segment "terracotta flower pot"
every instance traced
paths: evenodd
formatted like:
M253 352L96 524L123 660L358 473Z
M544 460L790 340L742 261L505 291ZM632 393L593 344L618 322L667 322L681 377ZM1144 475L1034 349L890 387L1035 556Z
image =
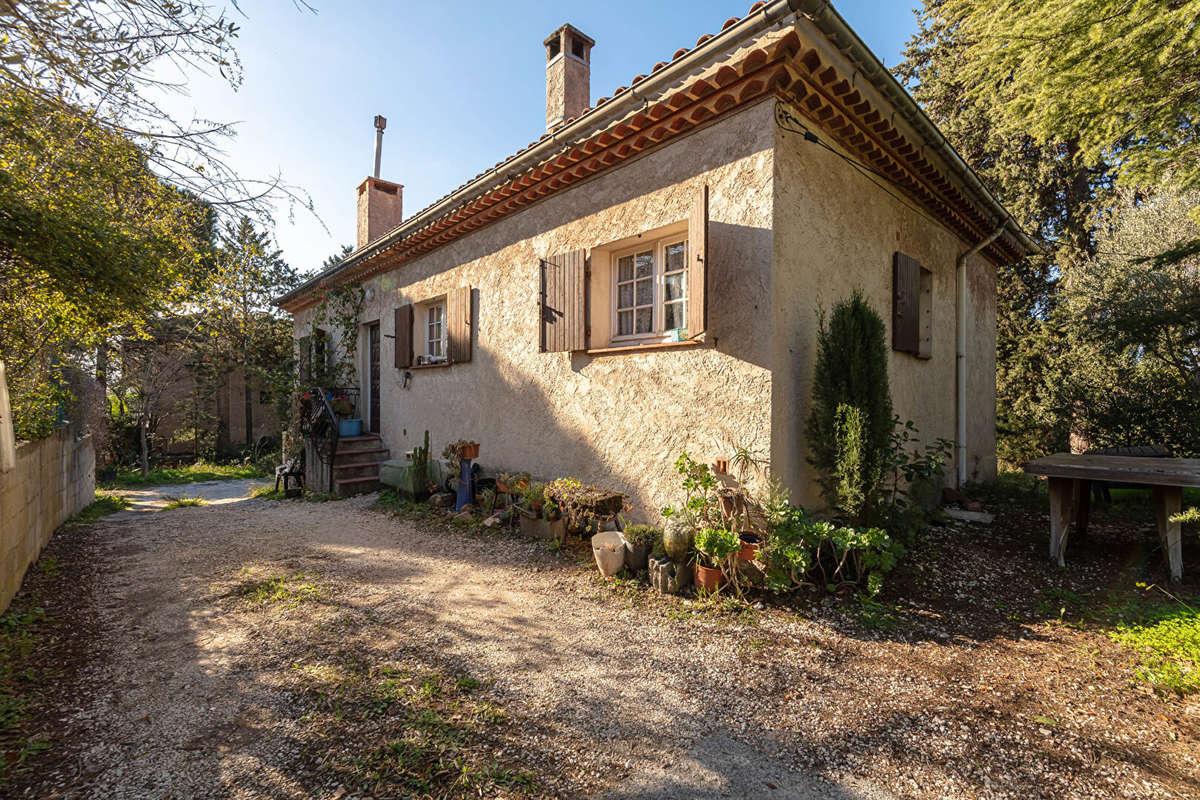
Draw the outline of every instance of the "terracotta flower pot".
M460 447L458 453L460 459L465 460L472 460L478 458L480 450L480 447L478 443L472 443Z
M739 539L741 543L739 554L739 561L753 561L757 552L761 547L763 541L758 534L751 531L744 531L739 534Z
M697 563L694 566L694 579L696 586L710 592L717 591L720 587L723 576L721 570L707 567Z

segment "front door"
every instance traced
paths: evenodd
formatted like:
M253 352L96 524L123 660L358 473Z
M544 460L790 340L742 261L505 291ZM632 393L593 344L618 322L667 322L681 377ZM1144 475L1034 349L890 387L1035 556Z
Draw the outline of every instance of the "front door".
M381 376L380 357L380 322L373 322L368 327L369 417L369 430L373 433L380 433L380 380Z

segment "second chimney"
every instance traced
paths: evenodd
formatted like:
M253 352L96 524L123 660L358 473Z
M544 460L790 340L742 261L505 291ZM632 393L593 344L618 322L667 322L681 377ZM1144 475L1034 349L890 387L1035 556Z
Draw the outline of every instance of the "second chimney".
M552 131L565 123L567 119L579 117L585 108L590 107L590 51L596 42L569 24L565 24L544 40L547 56L546 89L546 131Z
M368 176L359 186L357 192L357 244L356 249L360 249L399 225L402 220L402 185Z

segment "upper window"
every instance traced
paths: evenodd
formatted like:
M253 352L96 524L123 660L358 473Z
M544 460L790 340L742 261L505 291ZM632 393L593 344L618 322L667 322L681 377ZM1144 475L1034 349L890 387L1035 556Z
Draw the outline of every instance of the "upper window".
M687 239L676 235L614 254L613 340L666 339L687 326Z
M431 361L445 359L445 304L440 302L429 305L426 309L426 346L425 353Z

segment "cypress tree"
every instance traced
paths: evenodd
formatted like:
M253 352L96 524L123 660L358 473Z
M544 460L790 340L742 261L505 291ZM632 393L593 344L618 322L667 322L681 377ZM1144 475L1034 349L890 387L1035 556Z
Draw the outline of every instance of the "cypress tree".
M815 364L812 409L807 426L809 462L817 469L822 490L830 510L853 522L863 523L872 510L883 481L894 423L887 369L887 352L884 323L858 290L851 297L838 303L827 318L823 310L820 315L817 359Z

